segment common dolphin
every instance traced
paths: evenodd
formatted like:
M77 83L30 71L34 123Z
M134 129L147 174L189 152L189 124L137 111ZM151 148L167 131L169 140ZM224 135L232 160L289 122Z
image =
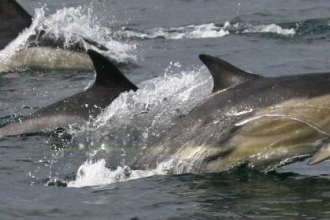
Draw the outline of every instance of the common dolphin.
M107 51L108 48L91 39L87 39L81 36L79 41L65 45L65 39L62 37L54 38L49 36L42 30L35 30L35 34L32 34L27 40L27 46L23 49L16 51L14 55L0 65L0 71L7 71L13 69L28 67L32 67L50 69L69 69L90 70L94 67L89 57L85 52L91 45L100 50ZM23 30L30 27L32 23L32 17L29 13L25 11L23 7L14 0L0 0L0 50L2 50L15 39L16 39Z
M241 166L246 166L259 171L266 172L295 161L304 159L316 153L309 164L314 164L329 158L330 154L329 140L330 136L330 73L316 73L291 75L275 77L264 77L248 73L218 58L207 55L200 55L200 58L210 71L214 81L213 93L187 115L179 119L177 123L155 147L149 147L135 156L134 160L129 165L135 169L152 169L162 162L170 163L169 173L195 173L226 172Z
M96 74L96 76L94 84L84 91L42 108L31 115L22 118L19 122L7 125L7 126L0 128L0 137L42 132L43 131L52 130L58 128L67 128L70 126L81 125L89 120L94 118L106 107L122 93L131 90L136 91L137 87L126 78L116 66L105 57L93 50L88 50L88 54L93 62Z

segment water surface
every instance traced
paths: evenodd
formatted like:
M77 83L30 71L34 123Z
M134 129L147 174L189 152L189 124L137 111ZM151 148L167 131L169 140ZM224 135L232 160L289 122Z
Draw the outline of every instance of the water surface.
M325 72L330 68L328 50L330 30L329 5L326 0L310 1L306 0L280 1L251 0L247 1L148 0L98 1L49 1L19 0L21 4L34 16L34 21L41 21L38 27L47 25L46 31L62 34L67 38L79 34L104 43L111 49L108 55L119 61L128 61L137 65L125 69L126 76L141 87L140 91L123 95L98 118L99 127L95 130L87 130L82 133L77 132L77 140L68 146L62 136L54 133L4 138L0 139L0 219L7 219L178 219L329 219L330 212L329 199L329 161L309 168L305 161L290 165L267 175L244 169L227 174L191 175L168 175L161 169L150 171L135 171L128 182L122 167L115 168L111 167L114 157L109 150L101 148L106 138L112 145L130 144L138 147L156 142L175 123L177 118L188 112L209 94L212 83L207 72L198 59L198 55L202 53L217 55L243 69L265 76L273 76L312 72ZM0 127L22 115L28 114L41 107L82 90L90 84L94 76L92 71L62 71L35 69L27 69L0 74ZM20 47L22 42L18 40L14 46ZM4 59L5 53L0 54L0 59ZM11 47L8 52L16 52ZM148 114L138 114L147 110ZM117 157L124 153L116 152Z

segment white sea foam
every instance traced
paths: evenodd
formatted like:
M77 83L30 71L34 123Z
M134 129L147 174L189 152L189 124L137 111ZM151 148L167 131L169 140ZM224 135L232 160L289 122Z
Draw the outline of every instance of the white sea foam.
M212 23L196 25L192 25L180 27L167 28L159 27L145 31L131 30L124 27L116 33L122 37L130 38L147 39L155 39L160 38L177 40L178 39L184 39L189 38L193 39L206 38L218 38L226 36L231 34L238 33L270 33L287 36L292 36L296 34L296 32L294 28L287 29L283 28L276 24L260 25L254 26L250 24L238 23L232 24L228 21L223 24L223 26Z
M285 29L276 24L272 24L268 25L260 25L249 28L243 31L243 33L272 33L287 36L292 36L296 34L296 32L293 28L287 29Z
M121 35L129 38L152 39L158 38L173 39L196 38L215 38L224 36L229 35L229 31L226 30L226 24L222 27L218 26L213 23L208 24L196 25L191 25L182 27L172 28L167 29L167 28L158 27L153 29L142 32L138 31L123 29Z
M159 164L157 168L153 170L132 170L128 167L119 167L118 166L116 170L112 170L106 167L106 161L103 159L95 162L88 160L81 165L78 169L76 179L73 181L68 182L67 186L72 187L79 188L87 186L94 186L110 184L118 182L123 182L136 179L141 178L157 175L166 175L171 162L168 162Z

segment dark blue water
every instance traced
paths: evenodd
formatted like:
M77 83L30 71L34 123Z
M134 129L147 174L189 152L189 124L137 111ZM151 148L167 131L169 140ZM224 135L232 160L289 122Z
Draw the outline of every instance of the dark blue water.
M134 172L130 181L125 181L122 168L110 169L109 147L104 149L101 145L106 136L114 137L111 144L130 144L138 146L155 142L175 123L176 118L188 111L200 102L210 91L209 77L198 58L201 53L217 55L243 69L265 76L272 76L311 72L329 71L330 4L326 0L310 1L306 0L280 1L251 0L247 1L148 0L98 1L93 2L73 0L67 1L48 1L20 0L21 4L33 15L36 8L42 8L42 21L50 27L49 31L59 31L69 38L71 33L78 33L105 43L111 48L110 56L119 61L130 61L136 65L126 68L126 76L143 89L136 94L129 94L108 108L105 114L98 118L102 126L95 130L88 130L77 134L77 139L69 147L61 135L50 133L18 137L1 138L0 143L0 219L235 219L330 219L330 198L329 161L309 168L304 161L279 169L276 173L264 174L247 170L239 170L229 174L191 175L166 175L160 170ZM28 114L41 107L82 90L93 80L93 71L66 71L33 69L11 71L0 75L0 126L4 125L20 115ZM134 112L151 109L147 117L135 117ZM164 104L158 101L165 97L172 102ZM138 140L133 140L126 134L135 134Z

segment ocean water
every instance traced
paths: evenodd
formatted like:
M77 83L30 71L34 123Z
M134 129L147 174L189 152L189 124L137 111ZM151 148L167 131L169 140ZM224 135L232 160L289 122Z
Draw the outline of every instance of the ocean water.
M138 149L156 142L175 124L177 118L187 113L205 98L211 91L212 84L209 74L197 57L202 53L217 55L242 69L265 76L275 76L311 72L327 72L330 68L328 50L330 31L329 2L324 0L295 0L289 1L251 0L247 1L191 0L121 0L82 1L78 0L52 1L18 0L33 17L33 26L24 31L11 45L0 52L0 61L4 62L24 46L25 39L37 28L43 29L54 37L63 36L68 42L77 40L76 36L81 35L104 44L110 49L108 56L120 62L134 63L124 68L126 76L141 88L136 92L124 93L100 115L92 126L70 131L76 139L68 145L65 135L49 133L16 137L0 138L0 219L200 219L330 219L330 196L329 161L315 166L307 166L305 161L297 163L278 169L275 173L265 174L247 170L240 170L227 174L192 175L166 175L166 164L160 164L157 169L149 171L133 170L129 178L125 174L127 167L111 167L113 161L135 151L132 147L129 152L113 152L109 146L133 146ZM63 71L27 68L0 73L0 127L22 115L26 115L40 108L84 89L94 80L93 71Z

